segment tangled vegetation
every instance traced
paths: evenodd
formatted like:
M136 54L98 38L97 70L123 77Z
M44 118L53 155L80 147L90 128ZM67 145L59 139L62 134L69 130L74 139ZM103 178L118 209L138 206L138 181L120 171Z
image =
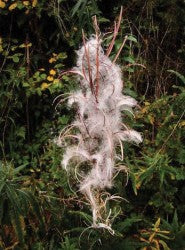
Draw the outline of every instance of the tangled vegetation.
M185 74L184 70L185 50L184 44L185 34L185 2L180 0L115 0L54 0L44 1L0 0L0 170L0 249L71 249L116 249L133 250L168 249L177 250L185 248L185 223L184 219L185 203L185 144ZM123 18L110 57L112 61L117 55L125 37L128 39L117 61L123 73L122 78L124 82L123 94L139 100L134 118L129 112L125 111L124 121L133 130L142 132L143 142L138 146L124 143L124 158L121 163L127 171L115 176L114 185L109 194L115 194L123 199L106 204L108 210L111 210L113 235L104 228L92 228L93 217L85 198L78 190L75 175L67 176L61 164L66 149L57 146L54 142L61 131L74 121L75 109L71 111L64 100L67 93L75 92L78 88L75 76L62 74L74 66L77 58L75 52L82 43L82 28L88 38L93 32L92 16L96 15L102 35L104 50L106 50L112 39L114 27L114 21L118 19L121 6L123 6ZM61 94L62 100L56 99ZM118 147L118 154L122 153Z

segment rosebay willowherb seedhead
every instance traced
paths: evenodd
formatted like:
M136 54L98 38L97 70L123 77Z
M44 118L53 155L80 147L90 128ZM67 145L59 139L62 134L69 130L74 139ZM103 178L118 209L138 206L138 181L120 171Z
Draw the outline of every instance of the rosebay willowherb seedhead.
M136 100L131 97L122 94L123 83L121 76L121 70L119 66L112 62L104 52L101 46L101 42L97 35L92 37L87 41L83 45L77 52L77 65L70 72L77 74L79 83L79 90L72 92L68 99L68 105L72 107L73 103L77 108L76 118L71 127L77 129L74 135L64 132L62 136L63 139L70 137L75 138L77 143L70 145L69 140L66 151L63 157L62 166L67 170L72 166L83 164L83 170L81 170L79 183L80 191L85 195L91 206L93 217L93 226L110 228L110 221L102 213L102 204L100 207L100 194L104 189L112 187L114 177L121 168L115 167L115 163L120 157L116 151L116 147L120 145L122 154L123 147L121 142L128 141L138 143L142 141L141 135L137 132L129 128L123 123L121 115L122 111L126 110L132 113L132 108L137 104ZM105 204L111 197L104 199ZM86 165L88 171L84 170Z

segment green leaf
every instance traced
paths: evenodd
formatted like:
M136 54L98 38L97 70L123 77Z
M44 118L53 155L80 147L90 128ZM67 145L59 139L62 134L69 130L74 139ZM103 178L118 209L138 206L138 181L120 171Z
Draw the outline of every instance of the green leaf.
M24 82L22 83L23 87L29 87L31 85L27 82Z
M34 213L37 217L39 220L42 231L44 231L45 227L44 226L44 221L41 211L41 209L37 200L34 195L30 192L27 191L26 196L27 194L27 198L28 198L30 203L32 207L32 209Z
M135 63L135 60L130 56L122 58L125 59L123 60L130 63L133 64Z
M166 70L169 72L174 73L185 85L185 77L183 75L176 71L172 70Z
M70 240L66 235L65 240L61 245L63 250L79 250L76 246L76 244L72 242L70 242Z
M44 72L43 74L40 75L41 79L45 80L47 76Z
M2 181L0 183L0 195L4 187L5 183L6 182Z
M136 180L135 176L133 172L130 172L130 176L132 183L132 187L135 194L136 196L137 194L136 181Z
M185 149L183 149L179 150L179 153L177 155L177 159L179 163L184 164L185 164Z
M69 117L65 115L63 115L63 116L59 118L59 122L63 124L67 124L69 120Z
M128 40L132 41L136 43L138 42L136 38L134 36L130 35L127 37L127 41Z
M24 231L23 222L21 222L25 220L24 219L18 212L17 214L17 211L13 209L11 215L11 221L15 230L16 233L21 244L24 244Z
M129 88L125 87L124 90L124 94L129 95L134 98L137 98L138 94L134 91Z
M19 57L15 56L12 57L13 61L13 62L18 63L19 61Z
M60 59L66 59L67 58L67 54L63 52L62 52L58 54L57 58Z
M17 129L16 134L18 136L24 139L25 139L26 131L25 127L21 127Z
M170 250L170 249L166 243L162 240L159 240L159 243L163 246L163 250Z
M177 211L175 210L173 218L172 225L174 232L178 232L179 228L178 220Z
M133 69L135 68L127 67L125 71L130 72L128 73L132 73L136 70Z
M99 23L109 23L111 21L108 19L103 17L98 19Z
M25 168L28 164L29 163L26 163L14 169L13 173L14 171L14 174L20 173L19 172Z
M142 219L137 217L132 217L134 218L127 218L122 222L117 223L116 226L117 230L120 232L128 232L129 228L135 223L142 221Z
M21 212L21 206L19 198L16 193L13 187L8 183L5 187L6 187L6 193L9 200L12 205L13 209L18 213L21 214L22 210Z
M89 214L79 211L69 211L70 215L71 214L77 215L83 218L88 222L91 224L92 222L92 216L89 215Z
M73 7L72 12L72 18L74 16L79 9L80 7L83 3L84 2L86 1L87 2L86 0L78 0L75 6Z

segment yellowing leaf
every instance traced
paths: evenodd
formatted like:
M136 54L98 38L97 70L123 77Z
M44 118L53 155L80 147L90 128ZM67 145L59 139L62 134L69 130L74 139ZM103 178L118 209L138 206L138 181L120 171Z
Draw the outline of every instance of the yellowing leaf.
M49 64L50 63L56 62L56 59L54 58L50 58L49 60Z
M56 79L52 82L55 84L59 83L59 79Z
M41 89L44 90L48 88L49 86L49 84L45 82L43 82L41 86Z
M159 227L160 223L160 218L158 218L158 219L154 225L154 227L155 229Z
M17 7L17 3L14 3L9 6L9 11L11 11Z
M156 247L151 247L151 249L156 250L160 250L160 246L159 245L158 240L153 239L154 244L155 242Z
M146 101L145 103L144 101L145 106L149 106L150 104L150 103Z
M23 1L23 3L26 7L27 6L29 5L29 1Z
M147 240L142 237L140 237L139 240L145 242L149 243L148 242L148 240ZM144 249L145 249L145 248L144 247Z
M29 44L23 43L25 44L22 44L18 47L22 48L31 47L32 45L32 43L27 43Z
M53 69L52 69L49 71L50 75L54 76L56 73L57 72Z
M53 81L54 80L53 76L48 76L47 79L49 81Z
M171 180L175 180L175 175L171 173L170 172L170 176Z
M149 242L152 242L154 237L155 237L156 233L155 232L151 234L149 238Z
M37 4L37 0L33 0L32 2L32 6L35 7Z
M181 127L185 126L185 120L184 120L179 123L179 127Z
M142 107L141 112L142 114L146 113L148 111L148 107L147 106L143 108Z
M162 240L159 240L160 245L162 245L164 250L170 250L170 249L166 243Z
M160 233L165 234L170 234L170 231L161 230L163 231L161 231L160 229Z
M5 8L5 4L6 5L3 1L0 0L0 8Z
M153 126L154 122L154 117L150 115L148 115L148 120L149 118L150 124L152 124Z
M136 183L136 189L138 190L141 186L141 182L137 182L139 183Z

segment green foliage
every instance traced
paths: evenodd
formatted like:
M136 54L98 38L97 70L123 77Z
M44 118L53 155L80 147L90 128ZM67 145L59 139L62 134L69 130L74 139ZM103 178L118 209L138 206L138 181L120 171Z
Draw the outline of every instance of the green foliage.
M172 222L170 223L164 220L163 221L163 227L164 227L171 232L172 241L171 245L172 249L180 249L185 247L185 224L179 223L179 222L176 210L175 210Z
M26 186L27 177L23 175L20 175L20 171L22 171L26 166L26 164L18 167L14 168L11 163L4 163L0 162L0 195L1 203L0 218L0 222L3 226L1 229L1 237L5 239L12 234L12 229L14 229L21 245L25 245L25 241L24 237L26 228L25 220L26 216L33 214L38 218L43 231L44 227L44 224L42 216L39 205L37 200L32 193Z
M185 55L184 38L185 10L183 1L174 0L148 1L143 5L143 1L128 0L120 1L87 0L15 1L0 1L0 168L0 249L126 249L172 249L176 250L185 248L185 223L184 219L185 201L184 195L185 171L185 148L184 144L185 132L185 80L184 63ZM128 37L118 62L122 66L124 83L124 93L139 99L135 128L143 133L144 142L140 148L125 144L124 149L125 158L122 164L129 169L128 183L126 186L127 176L121 172L115 179L115 186L111 192L121 195L125 200L109 204L114 218L113 228L115 232L114 236L105 229L91 229L91 213L82 196L74 191L78 188L73 178L68 179L61 165L63 149L57 147L53 142L60 130L69 124L73 118L73 112L69 111L64 100L68 92L77 87L73 78L68 75L60 77L61 72L73 67L75 60L75 51L81 42L81 29L83 28L87 36L93 33L92 16L97 15L102 32L108 34L102 38L105 49L112 39L113 22L118 16L121 4L123 7L123 18L120 31L111 55L114 58L127 34ZM128 116L128 123L132 127L132 116Z

